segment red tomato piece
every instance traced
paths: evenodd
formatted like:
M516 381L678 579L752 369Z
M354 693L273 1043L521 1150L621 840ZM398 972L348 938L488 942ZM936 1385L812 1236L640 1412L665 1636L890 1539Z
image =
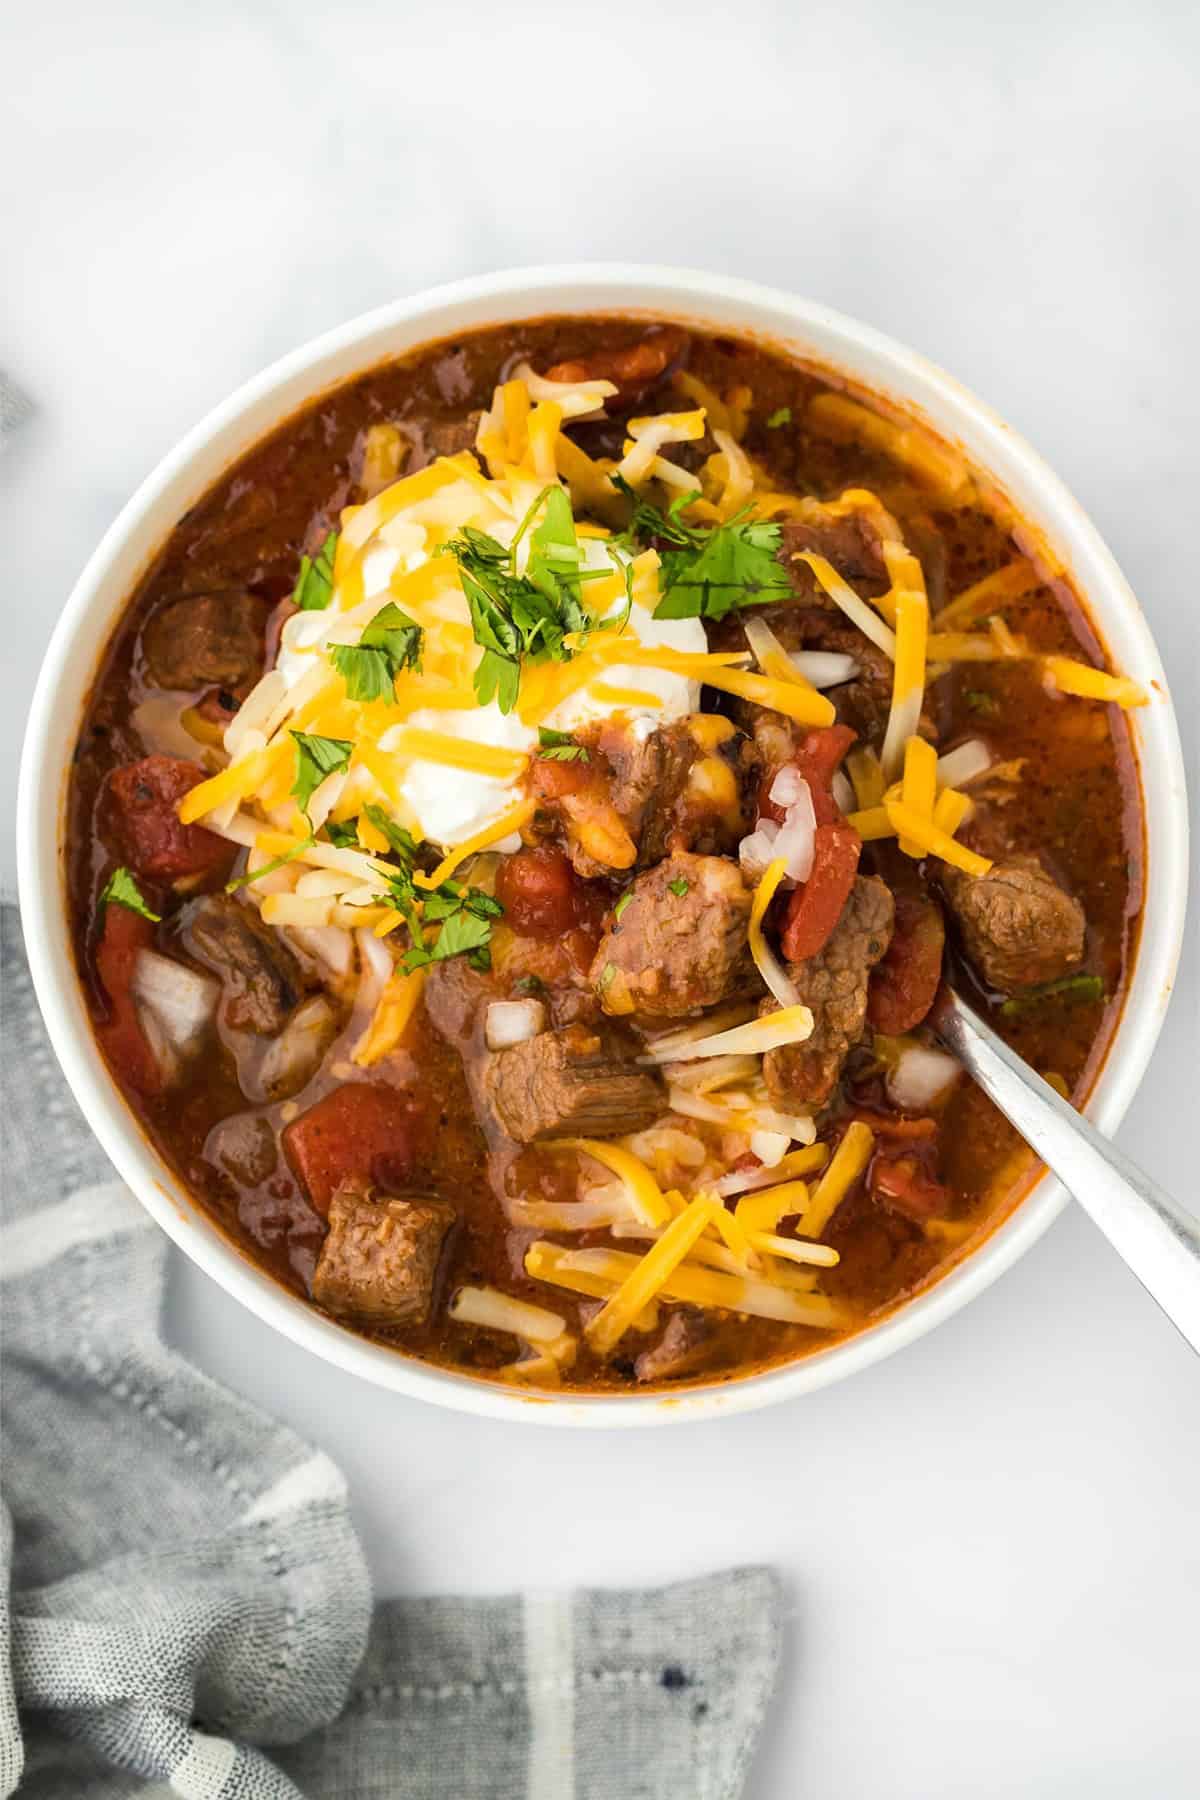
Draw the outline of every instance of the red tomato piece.
M913 885L894 888L895 910L894 934L888 950L872 972L869 985L868 1019L873 1029L893 1037L911 1031L928 1015L940 984L946 929L940 908L931 896Z
M808 784L818 825L836 823L841 817L841 812L832 796L831 785L833 776L858 735L848 726L837 724L829 727L815 728L807 732L786 765L795 768ZM775 768L764 777L759 798L759 815L782 823L785 809L769 799L769 790L779 770Z
M149 1099L161 1092L164 1085L162 1072L142 1028L132 993L134 964L139 951L151 946L154 936L154 923L115 901L105 906L102 934L95 955L95 968L108 1003L108 1017L95 1030L102 1049L120 1082Z
M183 825L178 818L179 800L207 776L198 764L164 755L154 755L112 772L107 785L107 810L124 859L136 875L150 882L172 883L190 876L225 880L237 854L237 846L196 824Z
M891 1210L920 1223L945 1212L951 1198L949 1189L935 1178L915 1154L901 1156L877 1155L872 1162L869 1181L872 1197Z
M334 1192L346 1181L372 1182L391 1190L405 1181L413 1160L414 1113L411 1101L393 1088L365 1081L343 1083L286 1126L280 1138L287 1161L306 1192L315 1211L326 1218Z
M554 939L572 929L576 922L576 890L578 883L569 860L560 850L549 847L523 848L502 861L497 872L495 895L505 911L505 921L516 934L532 938Z
M800 962L817 955L823 949L839 920L856 878L862 843L858 833L843 821L836 823L821 823L816 827L812 871L807 881L793 890L787 900L781 937L783 953L789 962Z
M596 784L595 772L583 761L567 761L555 759L536 758L531 773L533 792L540 798L552 801L580 793Z

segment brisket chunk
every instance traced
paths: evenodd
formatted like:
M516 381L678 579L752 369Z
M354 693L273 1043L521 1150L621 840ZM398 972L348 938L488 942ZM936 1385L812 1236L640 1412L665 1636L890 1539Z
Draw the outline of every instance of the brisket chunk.
M485 1100L507 1135L520 1144L562 1135L613 1136L639 1130L659 1116L665 1105L658 1076L615 1053L602 1037L578 1024L547 1032L497 1053L486 1066L482 1083Z
M423 1325L430 1317L438 1265L446 1236L456 1218L452 1206L428 1196L374 1199L352 1186L343 1186L333 1195L329 1210L329 1230L318 1259L312 1282L312 1299L332 1312L375 1326Z
M600 942L590 973L605 1012L614 1015L637 1014L647 1019L680 1017L717 1003L738 983L745 958L752 895L737 864L726 858L679 853L636 878Z
M181 690L213 686L226 690L249 687L262 673L268 603L243 590L233 590L192 595L175 600L154 611L142 632L141 647L149 680L160 688Z
M858 876L839 921L823 950L816 957L789 967L801 1000L813 1012L814 1028L808 1040L766 1052L762 1069L768 1089L781 1108L824 1106L834 1091L846 1054L862 1037L865 1024L869 973L886 952L892 935L894 907L891 891L879 878ZM760 1016L778 1009L774 998L762 1002Z
M224 1017L229 1027L271 1037L280 1032L305 991L305 980L297 960L277 933L263 924L249 906L228 896L212 896L195 905L184 927L184 944L191 954L220 977L225 990Z
M641 1383L659 1382L679 1378L693 1372L707 1361L715 1346L715 1323L710 1314L697 1307L684 1305L671 1312L657 1342L637 1356L635 1367L636 1380Z
M947 866L939 876L950 907L959 924L967 955L989 987L1007 993L1060 978L1078 967L1083 955L1086 920L1081 905L1049 875L1035 856L1015 855L996 863L983 877L973 877Z

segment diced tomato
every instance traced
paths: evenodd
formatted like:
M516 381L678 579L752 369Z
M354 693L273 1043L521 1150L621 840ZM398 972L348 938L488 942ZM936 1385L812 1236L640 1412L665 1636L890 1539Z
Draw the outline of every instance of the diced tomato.
M788 962L801 962L820 953L837 925L856 878L862 843L858 833L844 821L818 824L814 836L814 851L812 871L807 881L796 887L788 897L781 936L782 949Z
M96 1034L103 1051L119 1080L148 1099L160 1093L164 1085L163 1074L142 1029L132 992L134 965L138 952L151 946L154 936L154 923L115 901L105 906L102 934L95 953L95 968L108 1003L108 1018L97 1025Z
M610 379L619 389L618 399L626 401L638 397L664 374L670 364L681 357L687 345L686 335L680 329L669 327L651 337L625 349L603 350L556 364L546 373L549 380L572 383L595 379Z
M788 766L793 767L808 784L818 825L836 823L841 817L841 811L832 797L831 785L833 776L858 735L848 726L837 724L808 731L789 760ZM782 823L785 809L769 799L769 792L779 769L767 771L760 790L759 811L762 816Z
M204 769L192 762L155 754L112 772L107 785L107 810L124 859L136 875L151 882L172 883L191 877L206 881L227 878L238 847L197 824L182 825L177 810L181 798L206 777Z
M592 768L580 761L565 761L538 757L533 764L531 775L533 791L540 798L552 801L580 793L596 783Z
M533 938L554 939L572 929L576 922L576 890L578 883L569 860L560 850L549 847L523 848L501 861L496 880L496 898L504 908L506 922L516 934Z
M945 1212L950 1202L950 1190L933 1176L915 1153L901 1156L877 1155L872 1162L869 1179L871 1196L886 1207L920 1223Z
M334 1192L345 1182L374 1183L391 1191L405 1180L412 1164L415 1120L412 1102L395 1089L370 1082L351 1082L339 1086L289 1124L280 1138L288 1163L305 1190L315 1211L326 1218Z
M870 975L867 1018L875 1030L893 1037L911 1031L928 1016L940 983L945 937L944 918L934 898L916 886L903 885L893 889L895 904L894 932L889 949Z

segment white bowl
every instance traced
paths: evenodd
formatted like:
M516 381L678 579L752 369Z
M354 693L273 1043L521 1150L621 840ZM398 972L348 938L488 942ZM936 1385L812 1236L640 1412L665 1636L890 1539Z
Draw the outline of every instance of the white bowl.
M1147 884L1140 946L1121 1022L1087 1108L1103 1131L1115 1131L1139 1084L1163 1022L1182 938L1187 876L1187 818L1182 757L1162 666L1137 602L1098 533L1060 481L999 417L941 370L866 326L785 293L730 278L653 267L585 265L513 271L436 288L356 319L287 356L244 386L185 437L129 501L86 566L57 624L35 692L23 756L18 807L20 897L33 978L56 1053L82 1110L120 1174L171 1238L215 1280L281 1333L352 1374L407 1395L480 1414L577 1426L647 1425L749 1410L814 1390L881 1359L928 1331L992 1282L1035 1242L1067 1199L1058 1182L1045 1176L985 1243L927 1291L846 1342L759 1375L678 1394L547 1398L527 1395L414 1360L343 1330L264 1274L216 1228L141 1133L96 1050L75 972L65 908L61 830L75 732L99 658L138 578L175 523L248 447L313 397L401 352L473 328L546 315L615 312L667 317L761 338L798 356L834 368L915 412L989 475L1068 566L1116 667L1150 689L1154 703L1131 715L1145 801Z

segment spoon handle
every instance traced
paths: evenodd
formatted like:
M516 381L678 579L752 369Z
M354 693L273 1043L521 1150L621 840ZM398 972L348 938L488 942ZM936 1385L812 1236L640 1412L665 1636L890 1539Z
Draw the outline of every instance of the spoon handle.
M945 1043L1038 1155L1066 1186L1194 1350L1200 1351L1200 1222L1140 1171L1022 1060L955 993L944 989L931 1022Z

